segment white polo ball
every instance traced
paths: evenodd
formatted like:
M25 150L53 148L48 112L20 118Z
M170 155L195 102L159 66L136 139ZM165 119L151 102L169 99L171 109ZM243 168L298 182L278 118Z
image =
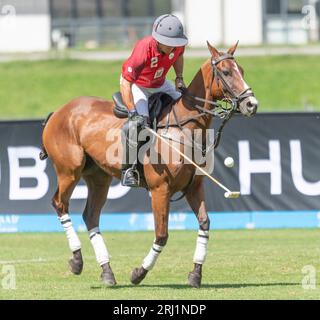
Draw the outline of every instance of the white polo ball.
M234 161L232 157L227 157L226 159L225 157L224 164L225 166L230 168L234 166Z

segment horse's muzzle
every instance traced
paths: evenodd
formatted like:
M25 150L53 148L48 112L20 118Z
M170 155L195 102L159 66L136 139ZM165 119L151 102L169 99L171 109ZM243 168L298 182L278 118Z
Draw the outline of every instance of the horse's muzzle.
M253 96L251 96L246 98L239 104L239 108L242 114L249 117L254 115L255 114L256 114L259 103L257 99Z

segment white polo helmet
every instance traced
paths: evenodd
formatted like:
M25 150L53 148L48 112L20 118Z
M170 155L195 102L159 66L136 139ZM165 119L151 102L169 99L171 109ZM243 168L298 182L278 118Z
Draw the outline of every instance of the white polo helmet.
M174 47L178 47L187 45L188 41L187 37L184 35L184 31L183 26L179 19L175 16L170 14L166 14L157 18L153 24L152 37L160 43L169 46Z

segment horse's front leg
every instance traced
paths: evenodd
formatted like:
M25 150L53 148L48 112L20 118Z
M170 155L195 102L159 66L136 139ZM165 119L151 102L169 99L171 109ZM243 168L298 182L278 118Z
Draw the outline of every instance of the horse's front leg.
M145 277L149 271L153 268L159 255L167 242L168 236L168 225L169 203L170 198L168 186L167 185L163 185L151 191L152 199L152 207L154 216L155 224L155 240L148 254L143 261L142 266L134 269L131 275L131 282L136 285L140 283Z
M194 184L186 196L188 202L195 214L198 220L199 226L198 234L195 252L193 257L194 267L193 271L189 273L188 280L189 284L193 287L199 288L201 286L202 272L202 266L205 261L209 236L210 221L205 207L204 190L203 186L202 177L198 176L195 181Z

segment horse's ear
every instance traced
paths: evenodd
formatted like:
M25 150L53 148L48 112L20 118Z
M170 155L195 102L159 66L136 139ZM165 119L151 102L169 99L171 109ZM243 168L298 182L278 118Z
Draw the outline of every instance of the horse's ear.
M232 46L228 51L229 54L234 55L235 50L236 51L239 41L239 40L235 43L236 44Z
M211 54L214 58L218 58L220 56L219 52L215 47L211 46L211 45L207 40L207 45L209 50Z

